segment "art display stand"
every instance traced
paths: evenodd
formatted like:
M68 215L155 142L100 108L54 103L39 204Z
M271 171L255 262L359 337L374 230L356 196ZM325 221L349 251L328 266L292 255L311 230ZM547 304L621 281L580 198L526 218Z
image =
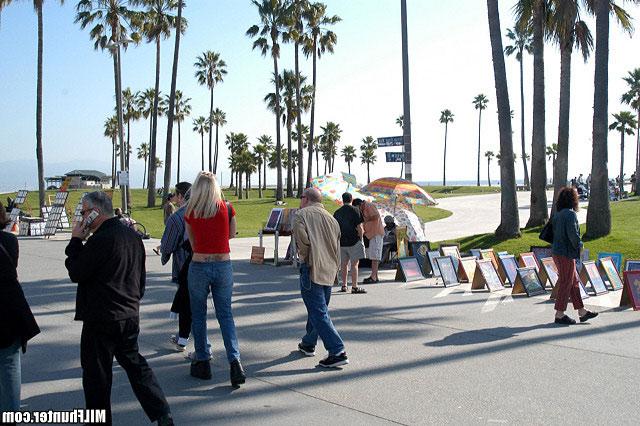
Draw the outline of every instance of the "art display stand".
M623 289L620 302L620 307L632 307L634 311L640 310L640 271L635 270L633 271L625 271L623 275Z
M581 281L585 284L585 289L588 284L591 289L596 296L599 295L608 293L608 290L606 286L603 281L598 268L594 261L584 261L582 267L580 271L580 277Z
M298 209L280 208L274 208L271 212L268 220L263 227L258 233L259 241L259 247L263 247L263 235L273 235L275 240L273 265L278 266L281 264L294 264L297 268L299 261L295 240L292 236L293 222L296 213ZM288 236L291 238L289 253L289 259L281 260L279 257L279 238Z
M504 288L496 271L491 260L489 259L485 259L481 260L476 260L476 268L471 288L473 290L482 290L486 289L491 292L501 290L505 289Z
M61 192L56 193L56 197L54 201L54 205L50 207L43 234L46 239L54 235L55 235L61 224L61 219L64 212L66 216L65 207L68 196L68 192L61 191Z
M516 295L525 294L530 297L547 293L542 284L539 276L533 267L527 267L525 268L519 268L517 274L512 290L511 294Z
M423 275L419 264L417 259L413 257L407 257L403 258L398 258L398 265L396 271L395 281L406 282L421 280L426 279Z

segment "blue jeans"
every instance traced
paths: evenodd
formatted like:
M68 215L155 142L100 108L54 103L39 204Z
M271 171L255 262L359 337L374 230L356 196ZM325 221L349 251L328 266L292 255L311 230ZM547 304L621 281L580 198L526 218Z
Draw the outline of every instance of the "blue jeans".
M306 335L301 339L304 345L315 347L319 336L330 355L337 355L344 351L344 345L330 318L328 311L328 307L330 300L332 287L313 283L310 278L310 267L306 264L300 265L300 280L301 294L307 310L308 316L306 327Z
M215 262L192 262L189 267L188 282L192 316L192 329L194 341L196 360L209 360L209 353L206 318L207 314L207 300L210 290L212 295L216 317L218 321L223 339L228 361L239 360L240 356L231 305L231 300L233 289L233 271L231 261L219 261Z
M6 348L0 349L0 413L6 411L16 411L20 410L21 373L21 361L20 357L21 345L20 341L16 340L13 344Z

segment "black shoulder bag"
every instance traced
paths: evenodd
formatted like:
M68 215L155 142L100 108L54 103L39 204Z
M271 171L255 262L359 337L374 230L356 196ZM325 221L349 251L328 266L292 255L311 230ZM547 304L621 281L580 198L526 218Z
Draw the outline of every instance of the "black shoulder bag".
M549 219L542 229L539 235L539 239L551 244L553 241L554 236L553 233L553 227L551 218L549 218Z

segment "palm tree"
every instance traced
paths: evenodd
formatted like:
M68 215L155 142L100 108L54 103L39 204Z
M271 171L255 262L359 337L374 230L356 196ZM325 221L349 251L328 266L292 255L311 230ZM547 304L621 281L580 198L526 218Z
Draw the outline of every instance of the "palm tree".
M550 159L552 163L552 174L553 175L555 180L555 174L557 164L558 150L558 144L555 143L550 146L546 146L546 155L549 161ZM554 197L554 199L556 198L558 197Z
M108 2L101 0L81 0L77 3L75 22L80 24L82 29L95 23L89 34L94 43L94 48L103 50L106 48L110 50L113 58L114 72L114 79L119 145L121 149L120 162L120 170L126 170L125 155L126 150L124 146L122 100L121 65L120 59L121 47L126 49L130 41L138 43L142 37L136 30L142 26L141 13L128 9L128 0L112 0ZM121 190L123 208L127 210L127 191Z
M531 172L531 179L530 183L531 189L530 216L526 226L532 227L544 224L548 218L546 193L545 128L545 95L544 72L544 39L548 34L548 16L549 0L519 0L515 6L515 12L517 24L520 28L530 28L533 36L532 42L534 62L533 69L533 106Z
M143 13L144 19L142 26L142 32L148 43L155 43L156 55L155 78L155 91L159 94L160 78L161 48L161 39L167 39L171 34L172 29L177 27L177 17L171 14L177 7L177 0L131 0L132 4L143 6L145 9ZM152 134L150 148L150 157L155 158L157 150L158 109L159 97L155 97L151 119L152 121ZM155 163L151 162L148 173L147 207L154 207L156 196L156 172ZM170 182L171 160L171 151L167 151L165 159L165 175L169 172L169 180ZM165 185L168 189L167 177L165 176Z
M521 148L523 153L526 153L525 134L525 120L524 97L524 85L523 56L524 52L532 54L532 35L529 27L522 29L517 25L512 29L507 29L507 37L513 44L507 46L504 51L508 57L515 53L516 60L518 61L520 69L520 95L521 117ZM527 164L523 155L524 180L524 184L527 190L529 189L529 176Z
M180 182L181 145L181 123L190 115L192 108L190 104L191 98L185 98L182 91L176 89L174 99L174 111L173 116L174 120L178 125L178 153L177 164L177 182ZM168 94L164 99L164 104L167 105L167 115L169 115L171 100ZM170 164L171 160L169 157L169 162L165 161L165 165ZM165 170L169 169L168 165Z
M296 76L295 88L296 96L296 111L303 111L302 104L301 88L302 82L300 77L299 62L299 50L300 44L305 42L303 12L309 8L309 0L292 0L288 11L287 30L283 35L284 42L293 41L294 45L295 76ZM297 198L302 195L303 187L303 179L304 169L302 166L304 159L303 143L302 134L298 131L297 136L298 147L297 154L298 156L297 161L300 166L298 170ZM296 128L301 128L301 113L296 114Z
M153 111L153 107L155 103L156 94L155 89L151 88L142 91L137 93L136 100L138 107L142 117L149 120L149 137L148 142L150 148L151 145L152 134L153 126L152 115ZM161 114L162 109L160 103L159 106L158 113Z
M212 125L214 124L213 91L214 87L219 83L223 82L224 77L227 73L226 68L226 63L221 59L218 53L211 51L204 51L201 56L197 57L194 66L196 70L195 76L200 85L206 85L210 91L210 108L208 121L209 125L209 161L208 170L217 173L217 163L212 162ZM217 153L218 140L217 137L218 125L216 125L216 155Z
M345 162L347 163L348 167L348 173L351 174L350 166L353 161L357 158L357 155L355 147L351 145L347 145L342 149L341 154Z
M117 116L111 116L105 120L104 127L104 136L110 138L112 144L111 151L112 157L111 166L112 180L111 189L115 188L116 176L116 163L115 163L117 143L118 130L117 121Z
M360 146L361 154L361 164L366 164L367 170L367 183L370 183L370 165L375 163L377 159L375 152L377 148L377 143L372 136L368 136L362 139L362 145Z
M609 130L615 130L619 131L621 135L620 150L621 151L620 164L619 185L620 195L622 196L624 189L624 158L625 134L630 135L635 135L634 129L638 128L638 122L630 111L622 111L617 114L612 114L615 119L615 121L609 125Z
M156 157L154 164L155 168L162 168L163 166L163 161L158 157Z
M402 129L404 129L404 115L400 115L396 120L396 124ZM405 147L403 143L402 148L403 156L403 160L401 163L401 167L400 178L402 178L404 174L404 163L405 163L404 159L404 155Z
M130 140L131 133L130 126L131 121L135 121L139 120L142 114L137 101L140 92L132 92L131 88L128 87L122 91L123 113L123 118L126 123L127 128L126 155L126 167L129 171L129 154L131 149Z
M173 121L177 118L178 124L178 165L177 178L180 183L180 119L173 114L178 112L176 95L177 73L179 56L180 38L181 34L186 30L186 20L182 18L182 12L184 4L182 0L175 0L177 4L176 28L180 28L176 33L175 38L171 85L169 97L166 148L166 158L167 166L165 169L163 193L167 194L169 190L171 175L171 160L172 148L173 126ZM182 120L185 120L183 115Z
M484 154L484 155L487 159L487 174L488 186L491 187L490 172L490 164L492 159L495 155L493 151L486 151Z
M506 157L513 156L513 146L509 99L504 56L501 36L500 21L497 0L487 0L488 17L496 93L496 100L498 108L498 113L500 140L500 154ZM518 207L516 194L515 171L513 163L505 161L500 167L501 199L501 222L495 233L498 238L512 238L520 235Z
M640 68L637 68L632 71L629 71L627 77L622 78L628 85L629 89L626 93L622 95L621 101L626 104L631 106L637 114L637 121L640 122ZM635 172L636 180L640 175L640 132L637 132L636 151L636 159ZM638 184L639 180L637 179L635 187L635 195L640 195L640 185Z
M201 137L201 170L205 170L204 165L204 134L208 132L209 126L207 120L204 116L200 116L193 120L193 131L198 133Z
M232 132L226 136L226 140L225 142L228 148L230 157L231 159L237 154L244 150L248 149L249 145L248 139L246 135L242 133L236 133ZM237 193L239 189L238 180L240 180L239 171L235 166L235 162L232 161L232 164L230 168L231 172L231 182L230 189L233 185L233 180L235 176L236 182L235 188Z
M263 174L262 189L266 191L266 179L267 161L270 156L274 150L273 142L271 137L267 135L263 135L258 138L258 146L262 146L260 150L262 154Z
M246 31L246 35L252 37L256 37L253 45L253 49L259 48L263 57L270 52L273 60L275 89L276 141L277 182L276 193L276 201L283 201L281 159L280 117L281 117L280 93L278 65L278 59L280 55L280 47L279 42L286 28L287 12L286 14L287 2L283 0L252 0L252 3L257 7L262 27L254 25Z
M263 197L262 193L263 189L262 184L262 169L264 165L266 170L266 159L269 153L269 149L267 145L261 142L260 138L258 138L258 144L253 147L253 152L256 158L256 162L259 182L258 183L258 194L259 198Z
M147 143L142 143L137 149L137 159L143 159L144 161L143 187L143 190L145 187L147 171L147 160L149 157L149 144Z
M226 113L217 108L213 111L212 120L213 126L214 124L216 128L216 132L213 159L213 169L214 173L217 173L217 169L219 152L219 128L223 127L227 124L226 117ZM210 143L209 147L209 160L211 163L211 143ZM210 136L210 142L212 141Z
M553 163L554 201L559 196L560 191L567 181L568 167L569 129L570 108L571 58L574 47L579 48L586 63L593 46L592 36L585 22L580 19L580 6L578 0L551 0L550 26L553 38L560 48L560 94L558 134L558 141L556 145L557 157Z
M332 173L334 169L335 156L337 155L337 144L340 140L342 131L339 126L340 125L333 122L327 122L323 128L321 125L322 134L321 138L323 138L326 144L328 156L329 166L329 173Z
M247 145L244 148L236 152L231 156L235 157L233 162L235 169L238 174L238 195L239 199L243 199L243 176L246 176L247 183L250 179L250 175L256 171L255 158L249 150ZM246 197L248 200L248 192L249 188L247 184L246 191Z
M312 55L312 81L313 91L310 118L310 140L315 142L314 129L315 110L317 87L317 60L326 52L333 53L335 44L337 43L337 35L327 27L334 25L341 21L340 17L336 15L330 17L326 15L326 5L318 2L310 4L303 14L303 19L306 24L305 39L305 44L303 47L303 52L307 58ZM307 174L307 181L306 185L309 186L311 181L312 156L313 144L310 144L308 153Z
M480 163L481 141L481 115L483 110L487 108L487 105L489 101L487 97L483 94L479 94L474 98L473 103L475 109L479 111L478 130L478 148L477 177L477 186L480 186Z
M448 123L454 121L454 114L448 109L444 109L446 110L441 111L441 115L439 121L440 123L445 124L445 130L444 149L443 172L443 186L446 186L446 157L447 143ZM487 108L484 105L481 110ZM483 94L478 96L484 96Z
M596 38L594 84L594 106L592 143L593 147L592 156L590 195L588 206L585 237L590 239L604 236L609 234L611 230L611 215L609 201L608 176L608 168L606 160L608 149L607 135L608 115L608 72L609 50L609 12L614 13L621 24L628 32L632 30L631 18L625 10L611 4L609 0L596 0L587 2L588 11L596 15ZM639 3L638 0L631 0L635 3Z

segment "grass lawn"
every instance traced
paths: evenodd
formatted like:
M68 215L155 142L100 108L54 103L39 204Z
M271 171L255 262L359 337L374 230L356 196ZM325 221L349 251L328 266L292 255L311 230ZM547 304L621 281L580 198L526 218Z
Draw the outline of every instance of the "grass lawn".
M500 186L490 186L492 187L484 186L423 186L422 188L424 189L435 198L443 198L467 195L475 195L493 193L500 193Z
M270 189L264 192L267 198L258 199L258 190L250 190L250 198L246 200L238 200L232 191L224 190L225 197L232 202L237 213L238 223L238 237L248 237L257 236L258 230L262 228L267 219L269 214L275 203L274 190ZM151 208L146 207L147 194L146 190L134 188L131 192L132 200L132 208L131 215L137 221L143 224L152 237L160 238L164 229L163 220L163 213L160 205L161 201L159 197L156 203L157 207ZM434 207L416 206L416 213L426 222L437 220L450 216L452 212ZM34 216L38 216L38 196L37 191L33 191L28 194L24 210ZM71 219L75 207L84 191L70 190L67 204L67 213ZM326 200L323 203L329 212L333 213L339 206L334 202ZM294 198L285 198L286 207L299 207L299 200ZM115 190L113 195L114 207L120 207L120 190ZM47 191L47 196L53 199L56 191ZM7 195L14 198L16 193Z
M611 203L612 225L612 231L608 236L593 240L584 242L585 248L589 249L591 258L595 260L598 252L619 252L623 254L624 259L640 259L640 227L636 219L640 216L640 198ZM529 251L530 246L544 246L548 244L538 238L541 227L523 230L521 238L505 240L498 240L494 234L481 234L450 241L459 243L461 252L468 251L473 248L492 248L496 251L506 251L512 254L517 254ZM581 233L586 232L584 223L581 227Z

